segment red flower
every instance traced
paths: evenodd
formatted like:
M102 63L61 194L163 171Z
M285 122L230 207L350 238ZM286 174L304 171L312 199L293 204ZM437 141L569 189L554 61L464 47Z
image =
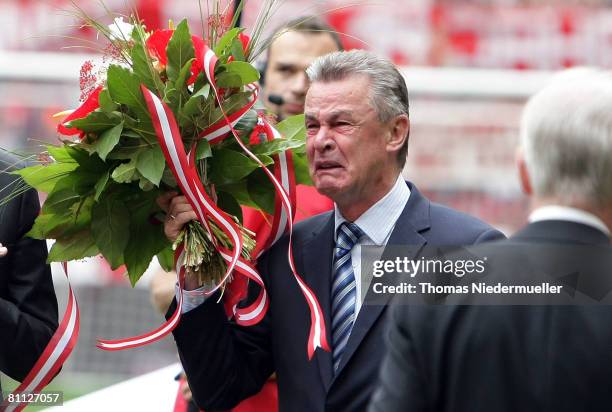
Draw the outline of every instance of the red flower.
M248 58L248 50L250 39L250 37L241 32L238 34L238 38L242 44L243 53L246 59L247 56ZM234 61L234 57L235 56L231 55L228 59L228 63Z
M76 119L80 119L86 117L90 113L99 107L99 101L98 97L103 88L102 86L98 86L97 88L92 91L82 105L64 119L57 127L58 132L64 135L72 135L81 134L81 139L84 134L81 130L71 127L66 127L65 124L71 121Z
M247 35L241 32L242 33L239 33L238 37L242 44L243 48L243 52L245 56L248 56L248 50L250 39L251 38Z
M154 32L147 40L146 45L149 51L149 53L159 61L161 65L166 66L168 62L166 51L169 42L175 30L171 30L159 30ZM192 75L187 83L190 84L194 82L197 76L202 70L203 66L199 60L194 60L191 67L191 71ZM205 44L204 40L192 34L192 40L193 46L196 52L196 57L198 54L198 50L203 48Z

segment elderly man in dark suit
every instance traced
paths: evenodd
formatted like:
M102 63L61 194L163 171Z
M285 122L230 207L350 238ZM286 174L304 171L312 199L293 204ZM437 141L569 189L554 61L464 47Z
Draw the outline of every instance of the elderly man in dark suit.
M277 373L280 411L360 411L365 409L374 387L384 348L386 305L363 304L368 288L361 289L360 247L367 245L471 244L502 237L501 233L475 218L433 203L423 196L412 183L405 182L400 175L406 159L409 133L408 94L404 79L393 64L368 52L356 50L329 54L316 60L307 70L310 82L305 105L308 157L311 176L318 191L334 200L336 209L296 224L293 234L293 251L297 271L320 302L332 351L317 349L312 360L308 359L306 348L311 320L307 304L291 272L287 260L288 237L281 239L257 262L270 298L269 310L262 322L250 328L228 322L215 294L198 305L189 304L174 335L195 400L205 409L227 409L258 390L272 372ZM175 238L183 224L196 217L184 197L178 196L169 203L165 229L170 240ZM186 289L199 286L191 282Z
M32 226L40 208L36 191L28 190L13 197L18 185L16 177L9 174L15 161L0 151L0 371L19 381L24 379L46 346L58 325L58 309L49 266L46 262L47 250L45 242L24 237Z
M609 244L612 218L612 73L581 69L564 72L547 87L530 99L523 114L518 167L523 190L532 197L532 212L527 226L508 240L468 248L472 256L486 256L492 265L484 278L507 284L525 283L546 279L566 289L561 295L536 295L526 300L522 296L520 306L499 305L432 306L399 304L393 309L388 353L381 369L381 385L373 397L370 412L415 411L439 412L484 411L609 411L612 407L612 326L612 308L598 302L609 300L612 281L612 249ZM454 303L485 303L455 294L446 298ZM513 305L517 302L498 296Z

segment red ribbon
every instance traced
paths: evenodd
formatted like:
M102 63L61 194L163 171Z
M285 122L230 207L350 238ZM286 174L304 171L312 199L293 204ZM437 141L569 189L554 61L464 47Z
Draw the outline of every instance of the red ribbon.
M59 371L61 367L72 351L77 341L79 332L80 318L78 304L69 281L68 282L69 294L67 307L63 316L61 323L32 369L23 381L11 394L16 395L24 393L40 392L55 376ZM29 404L16 402L8 403L8 396L0 406L0 410L9 412L22 410ZM63 262L63 266L66 277L68 278L67 262Z

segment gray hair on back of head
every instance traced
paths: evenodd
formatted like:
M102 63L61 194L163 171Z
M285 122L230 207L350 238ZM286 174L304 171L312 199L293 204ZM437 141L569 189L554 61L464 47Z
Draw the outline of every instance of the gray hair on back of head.
M595 207L609 207L612 203L612 73L590 68L578 68L564 71L554 77L548 85L529 100L523 112L521 123L521 142L535 196L555 198L568 205L585 203Z
M355 49L348 51L340 51L327 54L316 59L306 71L310 82L323 82L340 81L352 76L364 75L370 78L370 103L377 113L380 122L386 122L399 115L404 114L409 116L409 102L407 86L402 75L392 62L369 51ZM408 138L398 154L398 160L401 167L405 164L408 145Z

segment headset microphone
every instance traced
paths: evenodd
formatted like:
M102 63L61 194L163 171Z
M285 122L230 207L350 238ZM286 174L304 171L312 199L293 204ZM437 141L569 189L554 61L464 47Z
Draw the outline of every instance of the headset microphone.
M281 106L285 103L283 97L279 95L275 94L272 94L268 96L268 101L276 105Z

